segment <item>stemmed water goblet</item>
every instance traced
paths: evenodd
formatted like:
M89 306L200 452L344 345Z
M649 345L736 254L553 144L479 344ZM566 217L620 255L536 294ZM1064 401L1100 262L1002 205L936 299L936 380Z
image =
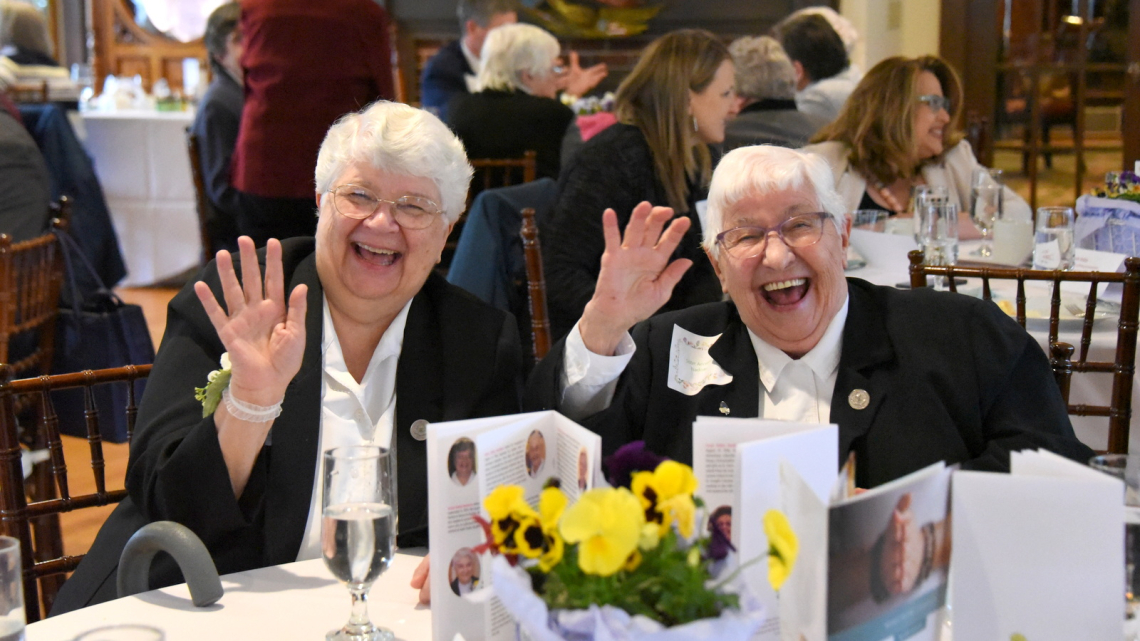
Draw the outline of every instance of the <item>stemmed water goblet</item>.
M993 252L992 241L992 232L995 221L1001 219L1003 207L1003 197L1002 170L979 167L973 173L971 188L971 199L970 212L971 218L981 232L981 242L976 254L985 257L991 256Z
M373 625L367 612L367 596L372 584L389 566L395 553L396 522L394 488L389 450L371 446L353 446L330 449L323 454L323 487L321 548L326 565L335 577L346 584L352 596L351 618L342 629L329 632L326 641L390 641L394 638L393 631Z

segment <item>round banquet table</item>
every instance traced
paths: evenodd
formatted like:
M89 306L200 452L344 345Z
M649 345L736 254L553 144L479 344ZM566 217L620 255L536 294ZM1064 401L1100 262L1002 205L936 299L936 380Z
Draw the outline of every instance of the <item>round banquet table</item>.
M198 266L202 249L197 218L195 192L190 170L185 130L193 122L193 112L167 112L130 110L113 112L83 112L82 117L82 136L103 190L128 273L121 286L139 286L163 281Z
M200 641L204 639L235 639L320 640L328 631L341 628L349 618L351 600L347 588L331 576L321 558L222 576L225 594L216 604L203 608L193 607L185 584L139 594L78 610L29 625L26 630L26 641L70 641L83 632L109 625L140 624L162 629L166 641ZM416 641L431 639L431 608L418 605L418 592L409 587L410 576L427 550L420 548L398 552L390 567L374 584L369 596L369 611L372 622L392 629L398 639Z
M1113 375L1105 373L1074 373L1071 381L1070 404L1110 405ZM909 285L909 263L900 259L887 265L873 264L846 272L845 276L863 279L878 285L889 286ZM1095 323L1090 339L1089 360L1114 361L1119 316L1110 315ZM1108 433L1108 419L1104 417L1088 417L1070 416L1077 438L1093 449L1102 450L1107 447ZM1133 413L1129 438L1129 452L1140 453L1140 375L1133 382L1132 399ZM1028 319L1026 328L1048 354L1048 319ZM1078 349L1073 358L1078 358L1081 334L1079 323L1064 322L1059 329L1058 341L1071 343ZM991 290L995 299L1016 300L1016 282L1012 280L995 280L991 281ZM1052 290L1051 283L1040 281L1027 281L1025 288L1027 300L1048 299ZM981 297L981 282L977 279L969 279L967 284L957 287L960 293ZM978 242L962 242L958 260L968 259L970 252L976 249ZM1087 292L1087 283L1085 293L1079 295L1082 305Z

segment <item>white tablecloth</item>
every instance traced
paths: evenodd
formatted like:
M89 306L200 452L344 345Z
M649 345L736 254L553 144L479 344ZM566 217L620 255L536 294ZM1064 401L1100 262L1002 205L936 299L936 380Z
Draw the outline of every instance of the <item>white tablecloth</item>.
M225 594L217 604L203 608L193 607L185 584L120 599L47 619L28 626L26 633L27 641L69 641L82 632L104 626L120 624L143 624L163 630L166 641L245 640L322 640L327 632L342 627L349 618L351 599L346 587L332 577L322 560L318 559L222 576ZM409 587L410 577L424 549L398 553L391 566L374 585L369 597L369 611L372 622L392 629L397 638L408 641L429 641L431 637L431 613L429 608L417 605L417 591Z
M1070 404L1110 405L1112 385L1111 374L1090 374L1074 373L1071 381ZM1110 316L1096 322L1091 338L1089 359L1097 361L1114 361L1118 318ZM909 264L893 265L887 266L872 265L846 272L847 276L860 278L879 285L894 286L905 283L909 286ZM1104 450L1107 446L1109 420L1105 417L1071 417L1075 432L1080 440L1094 449ZM1134 379L1132 395L1133 416L1131 422L1129 451L1140 454L1140 376ZM1061 325L1058 341L1071 343L1076 349L1074 360L1079 356L1080 323L1070 323ZM1036 338L1048 355L1048 320L1028 320L1027 330ZM1014 301L1016 293L1016 282L995 280L990 283L994 297ZM1045 298L1051 295L1052 283L1028 281L1026 285L1026 299ZM980 281L958 287L960 292L981 296ZM959 256L964 257L976 247L976 243L963 243Z
M193 120L192 112L163 112L125 111L121 112L87 112L82 114L84 143L92 158L109 207L128 273L121 285L134 286L154 283L172 277L198 265L201 249L194 192L185 138L185 130Z

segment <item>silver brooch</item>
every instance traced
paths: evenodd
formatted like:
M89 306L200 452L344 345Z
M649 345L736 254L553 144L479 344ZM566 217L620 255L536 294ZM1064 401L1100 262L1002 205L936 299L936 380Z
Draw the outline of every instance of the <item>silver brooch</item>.
M413 438L419 441L424 441L427 437L427 429L429 422L423 419L418 419L411 424L410 428L410 432Z

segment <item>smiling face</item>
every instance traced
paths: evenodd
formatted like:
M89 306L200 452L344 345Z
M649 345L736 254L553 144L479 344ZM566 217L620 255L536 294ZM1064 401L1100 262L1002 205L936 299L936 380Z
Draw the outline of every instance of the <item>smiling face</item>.
M732 518L731 514L725 514L716 519L714 523L715 526L727 540L731 540L731 528Z
M533 432L528 438L526 448L526 462L528 470L531 474L535 473L545 460L545 440L541 433L537 432Z
M825 220L820 240L813 245L791 249L773 233L768 236L766 248L759 255L737 260L721 250L719 258L709 255L723 288L736 305L744 323L765 342L796 358L810 351L818 342L847 298L847 288L844 273L848 240L846 230L841 234L831 220ZM799 188L748 196L735 203L724 212L723 230L744 226L776 227L792 216L820 211L820 205L810 186L806 184Z
M475 563L468 554L461 554L455 557L453 564L456 576L459 582L466 584L471 582L475 571Z
M473 469L473 460L471 451L466 449L457 451L455 461L455 471L458 478L465 483L469 478Z
M699 140L709 145L724 142L726 121L738 112L734 88L735 76L735 68L731 60L726 60L721 63L708 86L699 93L690 91L690 111L696 121L697 129L696 135Z
M318 273L327 298L335 313L347 314L362 322L394 316L419 290L438 261L451 226L441 214L427 228L418 230L404 229L393 219L389 203L383 203L376 213L363 221L342 216L335 210L331 193L318 196L320 213L316 235L316 261ZM427 178L395 175L377 169L366 163L353 163L332 185L333 189L346 183L367 187L381 199L394 200L406 195L423 196L439 204L441 196L433 181Z
M916 106L914 118L914 131L917 159L922 160L934 157L943 152L944 130L950 121L950 115L944 110L940 109L936 111L926 103L920 103ZM943 96L943 89L940 82L935 74L929 71L922 71L917 78L917 90L919 96L928 95Z

